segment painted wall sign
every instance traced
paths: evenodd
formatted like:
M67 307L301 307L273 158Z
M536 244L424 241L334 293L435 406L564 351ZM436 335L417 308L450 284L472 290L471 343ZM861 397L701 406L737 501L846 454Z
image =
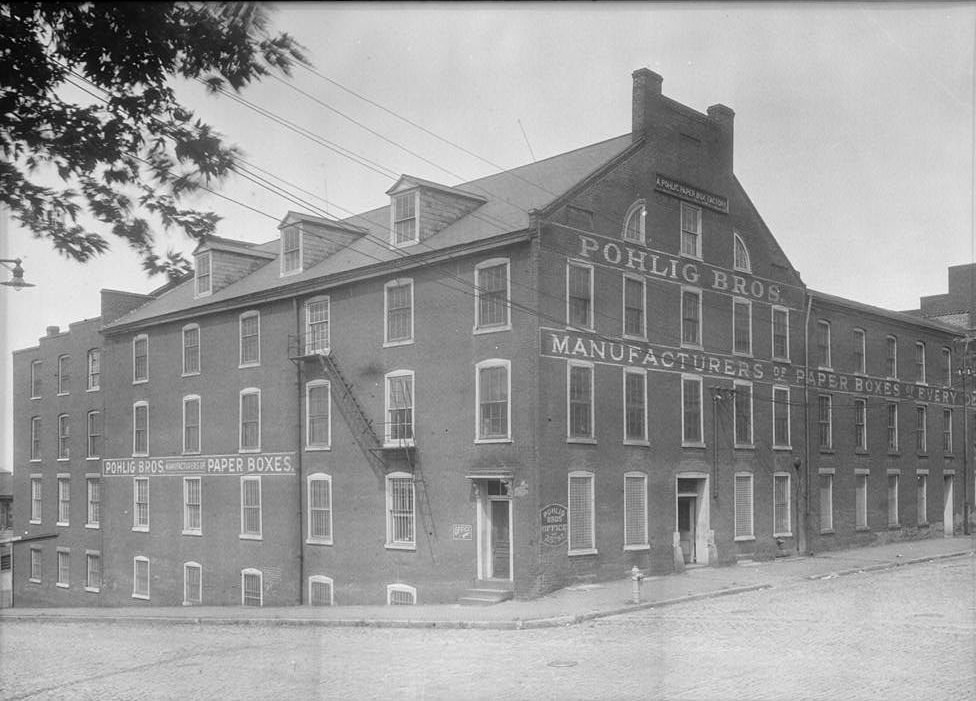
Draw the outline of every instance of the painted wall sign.
M599 364L642 368L655 371L698 374L727 379L738 379L799 387L807 386L832 392L885 397L893 399L908 399L950 406L961 405L963 394L953 389L822 370L809 370L786 363L680 348L637 341L621 341L609 340L594 333L543 328L540 332L540 353L543 357L585 360ZM976 390L967 395L967 406L976 405Z
M274 453L152 457L104 459L101 464L101 474L105 476L179 476L264 474L273 475L294 474L294 452Z
M541 536L543 545L550 546L559 546L567 543L568 528L567 507L560 504L551 504L541 509Z
M704 191L687 184L657 174L654 189L709 208L722 213L729 213L727 198Z
M471 524L453 524L452 529L452 538L456 541L469 541L473 540L473 528Z

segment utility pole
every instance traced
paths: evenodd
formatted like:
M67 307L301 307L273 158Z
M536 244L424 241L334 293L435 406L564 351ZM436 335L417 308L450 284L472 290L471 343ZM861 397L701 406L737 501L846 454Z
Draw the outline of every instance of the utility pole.
M970 500L969 455L970 449L969 440L969 424L971 404L969 390L969 379L976 375L976 370L973 366L970 351L970 343L976 339L971 335L958 340L965 344L961 357L961 362L957 372L962 379L963 411L963 501L963 531L965 535L969 535L971 531L970 524L970 518L971 504Z

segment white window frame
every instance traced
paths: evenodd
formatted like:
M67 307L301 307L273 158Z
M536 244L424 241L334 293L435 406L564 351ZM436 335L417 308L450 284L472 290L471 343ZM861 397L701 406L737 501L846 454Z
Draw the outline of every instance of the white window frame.
M413 586L401 583L395 583L393 584L388 584L386 588L387 592L387 605L417 605L417 590ZM408 594L412 599L412 604L394 604L393 599L395 594L399 594Z
M752 307L752 302L747 299L739 297L733 297L733 303L732 326L732 351L734 355L751 357L753 353ZM741 349L737 347L736 331L737 321L743 308L747 323L748 342L746 349Z
M682 429L681 438L681 445L684 447L702 447L705 445L704 438L704 412L702 388L702 377L690 374L681 374L681 425ZM686 385L690 382L694 383L697 389L698 403L698 440L692 440L687 438L686 423Z
M262 438L262 405L261 390L258 388L250 387L244 389L239 392L239 410L238 427L239 447L238 449L240 453L257 453L261 452ZM257 436L256 445L245 447L244 442L245 435L244 412L244 396L257 396Z
M417 519L416 486L413 474L399 471L387 475L385 481L386 507L386 541L385 545L386 549L416 550L417 540ZM395 519L407 515L402 511L394 515L394 496L392 486L394 482L409 482L411 510L408 516L412 538L400 538L394 539L396 533L399 529L394 523Z
M70 548L64 547L56 547L56 587L63 588L70 588Z
M786 307L775 305L771 308L770 324L771 344L771 357L775 360L789 362L790 358L790 320L789 309ZM776 316L781 313L784 320L785 336L784 343L786 355L776 355Z
M748 273L752 273L751 262L751 256L744 240L737 231L733 231L733 266L734 270ZM744 264L740 263L739 256L740 247L745 260Z
M493 258L488 260L482 261L475 265L475 323L473 333L477 334L511 330L511 271L510 258ZM482 295L488 292L482 286L482 271L503 266L505 271L505 295L503 303L504 311L504 320L496 323L486 323L482 313Z
M86 573L84 591L99 594L101 586L102 575L101 552L94 550L85 550ZM97 583L93 583L93 573L97 574ZM94 560L99 566L93 570L92 563Z
M246 603L248 596L248 592L246 582L248 577L257 577L259 597L257 607L263 607L263 572L255 568L245 568L241 570L241 606L250 605Z
M239 315L238 323L239 329L239 368L247 368L260 366L261 362L261 325L260 312L257 310L249 310ZM244 355L245 347L244 323L252 319L256 319L256 333L252 334L248 334L247 338L256 337L256 358L245 359Z
M414 344L415 311L414 282L412 278L399 278L385 282L383 295L384 311L383 317L384 321L384 347L391 347ZM409 334L401 338L390 338L390 290L401 287L409 287Z
M952 455L954 450L953 431L953 426L954 412L952 408L943 408L943 429L942 433L943 437L943 453L946 455Z
M754 486L754 475L750 472L734 472L734 495L733 499L734 513L734 541L755 541L754 515L755 511ZM748 489L746 496L748 500L748 514L740 513L740 487L747 485Z
M86 391L98 391L100 388L100 348L92 348L87 351L86 358Z
M70 474L63 473L59 473L56 478L58 502L58 506L56 526L65 527L70 526L71 478Z
M853 328L852 333L853 340L852 344L854 363L855 366L853 370L854 374L862 375L866 374L867 365L866 352L866 331L861 328Z
M644 369L624 367L622 371L622 390L621 395L623 420L622 425L623 433L622 440L625 445L635 445L644 446L649 445L648 432L648 390L647 373ZM641 425L641 434L637 437L628 436L628 431L630 424L630 407L628 401L628 379L631 375L640 377L642 386L641 401L642 418Z
M702 260L702 249L703 213L702 208L695 206L685 202L680 202L679 225L679 251L681 256L693 258L697 260ZM695 230L685 228L685 211L692 213L696 213L697 225ZM694 247L694 251L686 250L685 241L686 240L685 233L693 237Z
M322 575L313 575L308 577L308 605L313 606L334 606L334 582L333 578ZM328 603L314 603L312 595L313 584L326 584L329 588L329 598Z
M182 454L187 455L191 455L200 454L202 449L202 403L200 395L187 395L182 398L182 430L181 434L182 446ZM196 427L197 431L196 440L197 444L195 448L188 446L187 436L188 434L187 429L190 427L187 422L187 405L195 402L197 406L197 423Z
M280 243L280 256L279 277L285 277L301 273L304 268L304 233L301 223L296 223L285 227L281 230ZM288 254L297 251L297 265L290 266L287 264L288 258ZM293 234L297 241L297 246L290 246L286 248L287 240Z
M829 394L819 394L817 402L818 447L820 451L832 451L834 448L833 433L833 396ZM826 399L827 416L826 425L826 441L824 441L823 430L825 423L821 414L821 400Z
M927 385L927 371L926 344L918 340L915 344L915 366L916 370L915 383L920 384Z
M260 475L248 475L240 477L240 531L239 538L246 540L263 540L263 506L262 481ZM245 503L245 484L252 482L257 483L257 504L251 504L249 505ZM246 524L245 509L256 509L257 517L257 531L246 531Z
M566 326L569 328L574 328L586 330L594 330L595 324L594 267L590 264L572 260L567 260L566 271ZM570 292L570 270L574 268L580 270L586 270L589 279L588 292L588 305L585 323L580 324L575 323L572 314L572 306Z
M212 282L213 278L212 273L212 254L210 250L200 252L195 256L194 275L194 298L200 298L210 296L213 290Z
M420 239L419 233L420 225L420 192L419 188L416 188L391 194L390 211L390 242L392 246L397 248L410 246L419 243ZM403 218L398 220L396 212L397 204L397 200L409 198L413 198L413 232L412 236L403 238L403 240L398 241L397 227L396 226L399 221L410 221L409 217Z
M832 370L832 329L830 320L817 319L817 328L818 368L828 370Z
M869 470L868 468L855 469L855 488L854 499L855 503L854 516L854 522L855 530L869 530L868 506ZM863 522L858 520L863 514Z
M854 447L856 451L867 452L868 448L867 400L865 397L856 397L852 400L854 427Z
M900 472L896 470L888 470L887 474L886 485L887 519L887 524L889 528L900 527Z
M132 598L146 600L150 600L151 584L151 569L150 560L144 556L134 556L133 563ZM144 564L145 570L145 591L139 590L139 568Z
M735 380L733 384L734 389L733 402L733 435L735 448L754 448L755 426L754 403L755 403L754 388L751 381L739 380ZM739 413L738 409L740 393L740 390L748 390L749 399L748 402L748 440L744 442L739 440Z
M317 296L307 300L304 303L305 343L305 354L310 355L317 353L328 353L331 346L331 297L327 296ZM309 313L312 305L324 304L325 312L325 320L312 322ZM313 322L316 328L324 325L325 329L323 343L313 343Z
M623 503L623 551L644 551L649 550L649 532L647 486L647 474L643 472L629 471L624 474ZM633 539L633 534L628 532L628 525L631 519L627 518L631 515L629 495L632 494L636 485L631 485L634 480L639 480L640 504L640 511L637 515L642 533L639 542L627 542Z
M568 474L567 483L567 556L591 555L597 553L596 540L595 499L595 477L593 472L587 471L572 471ZM583 543L575 548L572 537L573 531L573 491L572 487L574 479L586 479L589 483L589 544Z
M773 472L773 488L772 497L773 525L773 537L792 537L792 476L789 472L781 471ZM787 526L786 530L777 530L779 511L776 500L776 495L777 483L782 480L786 480L785 522Z
M148 382L149 376L149 338L147 334L137 334L132 341L132 384L140 384ZM145 345L145 375L140 377L137 373L137 358L141 357L137 352L137 348L142 341Z
M100 458L102 433L101 422L101 411L97 410L92 410L86 413L86 428L87 432L86 449L86 460L96 460ZM95 425L93 428L93 416Z
M100 528L101 498L101 490L102 486L100 474L86 474L86 517L85 528L97 529Z
M148 477L134 477L132 482L133 488L132 492L133 516L133 521L132 530L139 532L148 532L150 528L150 485ZM139 501L139 487L140 483L145 484L145 520L141 520L139 506L142 502Z
M591 444L596 443L595 426L595 367L592 362L586 361L568 360L567 364L566 385L566 438L568 443L584 443ZM574 436L572 386L572 376L573 368L583 368L589 371L589 384L588 388L589 398L589 424L588 433Z
M29 462L41 462L41 440L42 418L39 416L31 416L30 457Z
M29 524L41 524L43 513L43 478L41 474L31 474L29 478L29 486L30 492L29 497L30 513Z
M322 379L316 379L306 383L305 400L305 448L310 451L331 450L332 422L331 381ZM312 428L311 395L313 390L318 388L325 388L326 394L326 405L325 428L326 436L325 441L312 441Z
M183 326L181 330L182 348L182 376L192 376L199 375L201 371L201 357L200 350L201 336L200 325L196 323L192 323ZM191 331L196 331L196 346L187 346L187 333ZM190 357L195 358L196 369L188 368L187 357L188 359L188 350L195 348L195 352Z
M475 367L475 397L476 401L475 422L475 443L481 444L486 443L512 443L512 418L511 413L512 403L511 398L512 394L511 387L511 361L506 359L493 358L478 362ZM505 430L503 434L483 434L482 395L482 389L481 376L483 371L496 368L503 368L505 372Z
M680 299L680 344L682 348L702 349L704 333L703 324L703 296L701 288L682 285L680 289L681 298ZM685 329L686 319L686 295L691 295L696 298L697 322L697 326L696 339L692 340L686 339Z
M791 420L790 389L788 385L773 385L771 394L772 400L772 441L774 449L791 449ZM778 417L778 412L785 408L786 442L777 442L776 421ZM777 402L777 393L785 393L785 401Z
M68 461L70 458L70 416L66 412L58 415L57 419L58 431L57 461Z
M885 343L886 352L885 359L885 375L887 379L898 379L898 352L897 337L893 335L887 335Z
M622 316L622 334L624 338L629 338L639 340L646 340L647 336L647 302L646 277L625 273L622 276L621 312ZM639 333L630 333L627 329L627 288L628 282L634 282L640 285L640 328Z
M833 507L834 473L833 469L820 469L818 483L819 504L820 534L834 533L833 514L834 509ZM827 517L825 524L824 514L824 487L825 483L827 487L826 493L827 507L826 515Z
M384 416L384 446L389 447L413 447L415 438L415 419L417 410L416 389L416 380L414 371L410 370L399 369L387 373L384 377L385 411ZM404 377L410 377L410 406L409 437L394 437L391 416L393 409L391 405L391 380Z
M927 439L928 409L928 405L916 405L915 409L916 425L915 429L916 445L916 452L922 455L927 454L928 450Z
M918 526L925 526L929 524L927 515L928 505L928 490L929 474L927 470L919 469L916 473L916 520Z
M183 605L185 606L202 604L202 565L194 561L189 561L183 563ZM195 598L187 595L191 592L188 574L189 570L196 570L198 574L197 579L196 594Z
M646 203L644 199L637 199L628 209L623 220L623 226L621 236L623 241L645 245L646 239ZM631 220L636 218L637 224L636 228L637 234L636 238L629 235Z
M30 554L29 563L29 581L33 583L41 583L43 576L43 548L31 546L29 550Z
M314 473L307 476L306 490L307 520L306 543L316 545L334 545L333 517L333 484L331 475L323 473ZM313 508L312 496L313 492L313 484L320 482L328 483L328 497L326 506ZM313 515L315 511L324 511L327 518L327 534L319 535L314 533L313 522Z
M42 360L32 360L30 366L30 399L40 399L42 395L43 387L41 371L42 365Z
M887 452L891 453L896 453L900 451L899 422L899 406L898 402L888 401L886 409Z
M67 396L70 392L70 355L64 354L58 357L57 363L58 367L57 382L57 396Z
M145 457L149 455L150 446L149 421L149 404L145 401L138 401L133 404L132 413L132 457ZM145 450L138 450L138 443L137 439L138 433L138 426L137 417L139 408L145 408Z
M942 382L944 386L948 387L952 386L953 381L952 362L952 353L951 349L947 347L943 347L941 350L943 361L943 377Z
M183 479L183 511L182 534L185 535L202 536L202 516L203 512L202 495L202 476L185 476ZM197 489L198 503L194 505L190 503L190 485L193 481L197 483ZM192 507L196 506L196 512L197 526L191 525L192 517Z

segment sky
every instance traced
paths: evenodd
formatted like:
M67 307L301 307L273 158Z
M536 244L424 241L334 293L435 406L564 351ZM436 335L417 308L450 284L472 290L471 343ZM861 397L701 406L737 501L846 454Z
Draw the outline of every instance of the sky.
M279 3L271 21L306 47L317 75L300 67L287 82L270 78L241 93L254 107L206 93L201 85L178 84L178 95L202 118L243 150L247 161L288 181L287 189L308 202L304 207L235 176L219 185L222 198L203 192L187 203L222 215L217 235L257 242L277 238L277 223L290 209L342 217L387 203L386 189L403 173L453 185L630 132L632 71L646 66L663 76L663 94L699 111L719 102L735 110L735 173L805 283L814 289L894 310L917 309L920 296L946 292L947 266L974 261L974 176L976 3L459 3ZM10 220L0 217L0 258L22 258L29 290L0 287L0 349L4 358L0 392L0 469L11 469L10 351L35 345L47 327L98 316L100 288L148 292L165 281L145 276L136 257L118 241L102 259L82 265L65 259ZM164 231L157 238L160 247L192 252L193 242ZM315 138L311 140L258 113L269 110Z

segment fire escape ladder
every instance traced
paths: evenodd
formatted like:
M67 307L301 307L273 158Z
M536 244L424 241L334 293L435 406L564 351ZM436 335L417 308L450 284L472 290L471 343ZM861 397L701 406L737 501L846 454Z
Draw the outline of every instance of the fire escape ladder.
M384 474L383 461L378 455L381 443L373 429L373 425L353 393L352 386L343 375L333 354L327 350L316 354L325 372L333 381L333 396L335 405L349 427L354 440L375 470L378 466L378 474Z
M410 471L414 476L414 481L417 498L417 509L420 515L432 561L436 564L435 544L437 539L432 511L428 494L426 481L419 460L414 460L413 452L415 448L401 439L401 447L405 461ZM416 428L414 434L416 435Z

